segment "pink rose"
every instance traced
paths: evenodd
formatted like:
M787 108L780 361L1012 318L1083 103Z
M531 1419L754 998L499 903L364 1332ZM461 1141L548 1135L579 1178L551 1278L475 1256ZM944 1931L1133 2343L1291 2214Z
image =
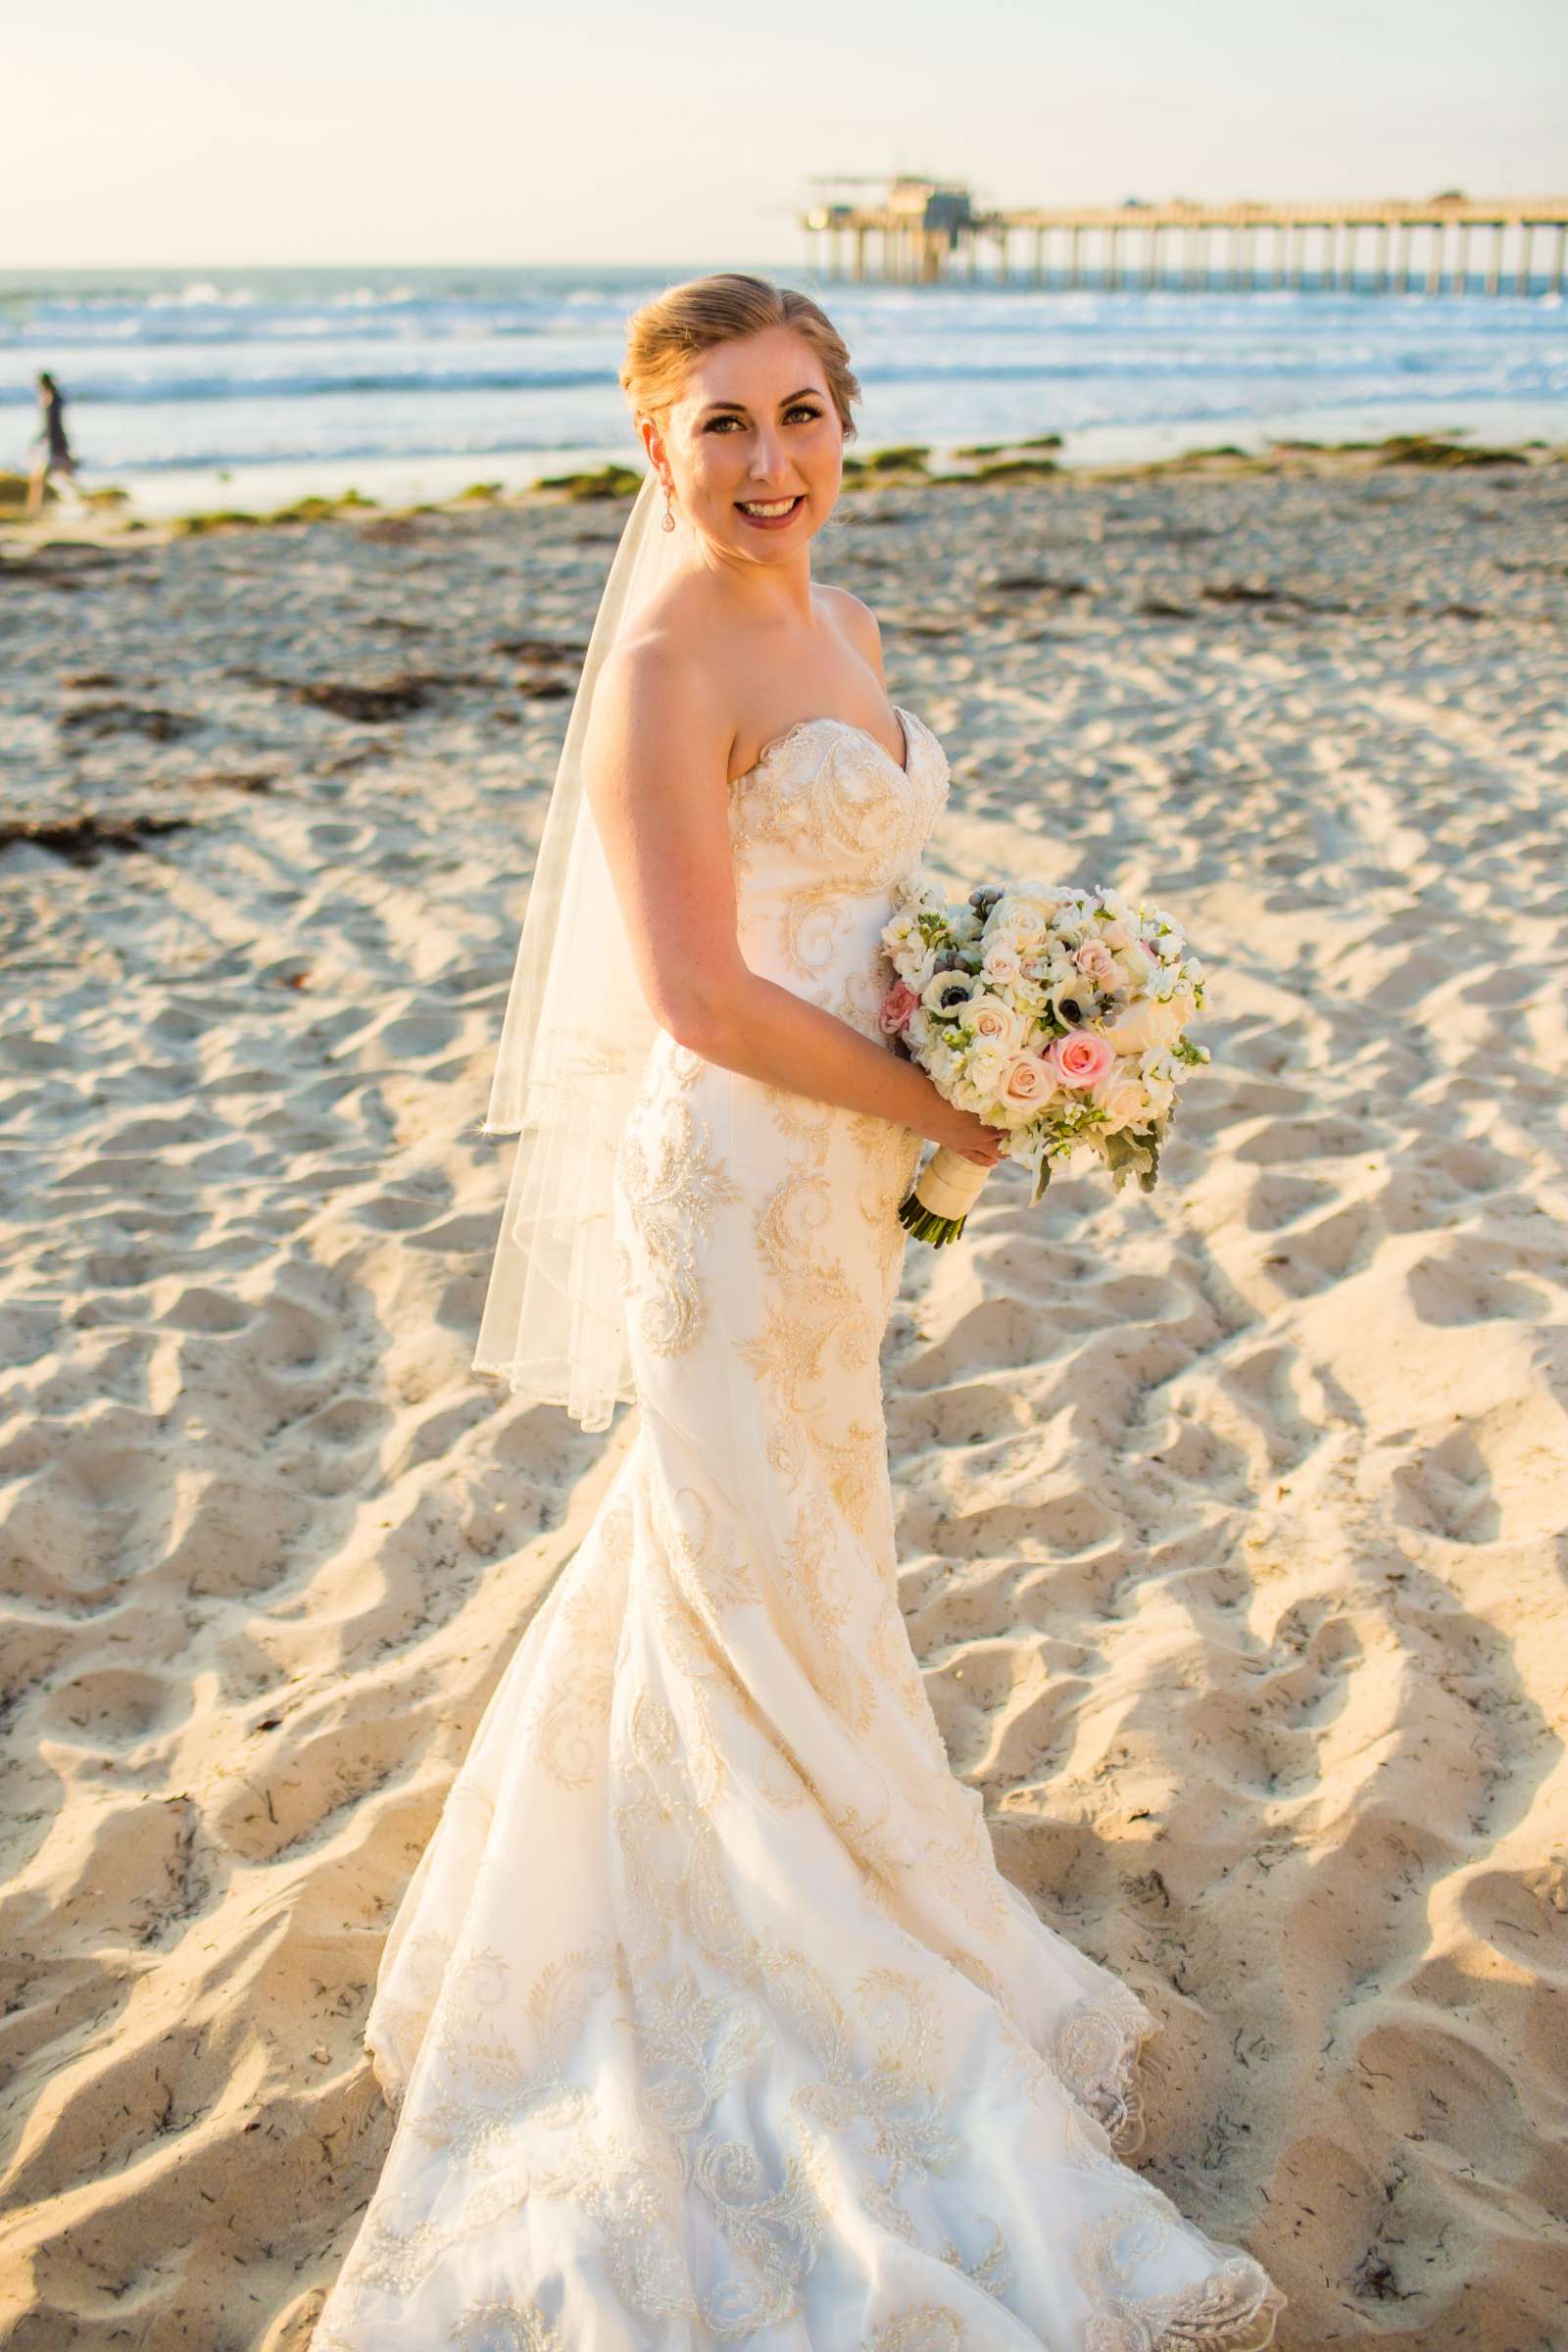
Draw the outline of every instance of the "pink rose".
M1114 1058L1114 1050L1106 1038L1097 1032L1078 1030L1054 1040L1043 1057L1060 1084L1076 1091L1089 1090L1107 1072Z
M885 1035L902 1032L920 1001L918 995L901 978L886 997L880 1010L880 1026Z
M1109 949L1102 940L1093 937L1086 940L1078 949L1075 959L1077 969L1099 989L1114 987L1118 977L1117 968Z
M1009 1102L1024 1105L1045 1103L1055 1091L1055 1079L1047 1057L1026 1052L1012 1060L1005 1069L1001 1089L1002 1097Z

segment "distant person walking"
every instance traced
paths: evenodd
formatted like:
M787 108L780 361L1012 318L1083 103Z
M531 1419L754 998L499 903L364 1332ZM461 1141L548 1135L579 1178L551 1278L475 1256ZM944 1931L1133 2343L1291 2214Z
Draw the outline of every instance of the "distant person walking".
M50 372L40 369L36 379L41 423L34 439L43 449L30 476L27 514L34 517L42 509L46 482L52 474L66 477L79 501L87 503L76 479L76 465L66 428L64 396Z

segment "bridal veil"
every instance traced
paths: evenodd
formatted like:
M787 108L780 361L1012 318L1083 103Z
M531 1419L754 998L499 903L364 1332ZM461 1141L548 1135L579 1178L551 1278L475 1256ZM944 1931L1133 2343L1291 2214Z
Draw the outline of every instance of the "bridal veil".
M688 553L686 526L660 527L660 476L650 467L632 506L609 571L574 698L534 869L505 1016L484 1132L520 1134L473 1362L532 1401L560 1403L590 1432L608 1427L615 1402L633 1395L625 1317L615 1281L612 1237L614 1164L618 1142L656 1032L638 979L622 915L583 782L582 753L595 682L612 644Z

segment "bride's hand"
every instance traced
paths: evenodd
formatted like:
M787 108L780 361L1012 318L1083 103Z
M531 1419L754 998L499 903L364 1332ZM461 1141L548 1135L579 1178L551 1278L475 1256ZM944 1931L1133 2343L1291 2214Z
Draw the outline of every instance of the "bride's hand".
M984 1122L979 1116L948 1102L932 1087L933 1110L925 1130L931 1140L959 1153L974 1164L988 1168L996 1165L1004 1155L1007 1136L1005 1130Z

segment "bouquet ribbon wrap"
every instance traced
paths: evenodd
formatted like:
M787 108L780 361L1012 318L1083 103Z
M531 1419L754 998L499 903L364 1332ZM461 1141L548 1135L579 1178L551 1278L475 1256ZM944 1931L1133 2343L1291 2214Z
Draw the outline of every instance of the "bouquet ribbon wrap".
M991 1170L970 1160L949 1147L939 1147L914 1185L914 1198L925 1207L941 1217L963 1218L974 1203Z
M990 1171L949 1147L939 1147L899 1207L899 1220L905 1230L938 1247L957 1238Z

